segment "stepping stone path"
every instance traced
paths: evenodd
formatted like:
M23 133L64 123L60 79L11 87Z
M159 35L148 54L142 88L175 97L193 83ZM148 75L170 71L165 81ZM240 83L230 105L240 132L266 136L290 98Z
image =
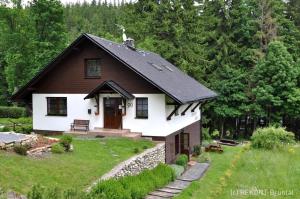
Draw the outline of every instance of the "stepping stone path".
M192 182L197 180L201 178L209 167L209 163L196 163L196 164L192 166L174 181L169 184L163 188L157 190L150 193L145 199L168 199L172 198L182 192L182 190L188 187Z

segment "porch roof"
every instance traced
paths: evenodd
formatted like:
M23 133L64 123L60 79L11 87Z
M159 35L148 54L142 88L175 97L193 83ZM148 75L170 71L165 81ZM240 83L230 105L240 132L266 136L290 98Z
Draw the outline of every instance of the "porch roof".
M134 97L134 96L123 88L118 84L115 82L111 80L107 80L109 81L105 81L99 85L88 94L84 99L89 99L95 97L95 95L100 93L101 91L107 87L108 87L114 91L118 93L123 97L127 99L133 99Z

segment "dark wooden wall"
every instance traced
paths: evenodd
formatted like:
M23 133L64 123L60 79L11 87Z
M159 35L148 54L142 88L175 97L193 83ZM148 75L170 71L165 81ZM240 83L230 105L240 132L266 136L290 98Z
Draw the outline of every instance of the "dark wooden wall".
M161 93L158 89L124 65L115 59L103 50L99 48L89 41L87 40L81 44L59 63L35 85L33 87L35 93L88 93L98 85L107 80L112 80L116 82L129 92L134 93ZM101 58L101 79L85 79L85 59L89 58Z
M180 132L188 133L190 138L189 137L190 153L192 153L193 146L201 144L200 143L200 129L201 131L200 125L200 121L198 121L170 135L165 138L166 146L166 162L169 163L173 162L177 159L176 158L180 153L180 147L179 150L179 154L176 155L175 152L175 137L176 135L182 133Z

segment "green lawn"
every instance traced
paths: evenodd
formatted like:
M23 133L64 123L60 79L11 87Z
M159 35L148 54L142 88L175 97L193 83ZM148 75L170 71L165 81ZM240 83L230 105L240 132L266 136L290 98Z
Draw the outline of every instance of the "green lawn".
M210 168L204 177L198 181L194 182L180 195L176 198L185 199L193 199L199 198L203 199L210 198L230 199L243 198L274 198L273 194L279 193L292 194L287 196L278 196L275 198L300 198L300 147L293 148L294 152L286 150L284 151L268 151L249 149L251 150L244 150L240 147L225 147L225 152L222 154L208 153L212 161ZM247 193L245 191L252 191Z
M78 139L74 139L74 152L71 152L63 154L54 154L44 159L36 159L29 157L25 157L10 153L2 152L0 150L0 188L7 190L13 190L22 193L27 193L33 184L40 184L46 186L58 186L66 189L71 188L76 188L83 189L90 185L95 180L108 171L118 163L134 155L134 149L138 148L142 151L144 146L150 147L154 145L152 142L145 140L133 140L122 138L104 138L102 139L82 140Z

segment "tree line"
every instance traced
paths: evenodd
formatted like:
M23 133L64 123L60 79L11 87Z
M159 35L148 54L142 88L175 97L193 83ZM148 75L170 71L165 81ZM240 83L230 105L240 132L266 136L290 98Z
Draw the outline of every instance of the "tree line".
M20 0L13 0L9 8L4 1L0 7L0 104L6 105L10 95L32 78L42 67L84 31L108 39L120 42L122 33L118 25L125 26L127 36L134 38L138 48L156 52L208 87L216 91L220 96L203 107L204 114L203 123L212 130L217 129L224 135L229 134L234 137L249 137L255 128L271 124L285 126L300 136L300 86L300 0L213 0L209 1L179 0L140 0L135 3L127 3L123 1L111 4L106 1L93 1L89 3L63 5L57 0L33 0L25 8Z

